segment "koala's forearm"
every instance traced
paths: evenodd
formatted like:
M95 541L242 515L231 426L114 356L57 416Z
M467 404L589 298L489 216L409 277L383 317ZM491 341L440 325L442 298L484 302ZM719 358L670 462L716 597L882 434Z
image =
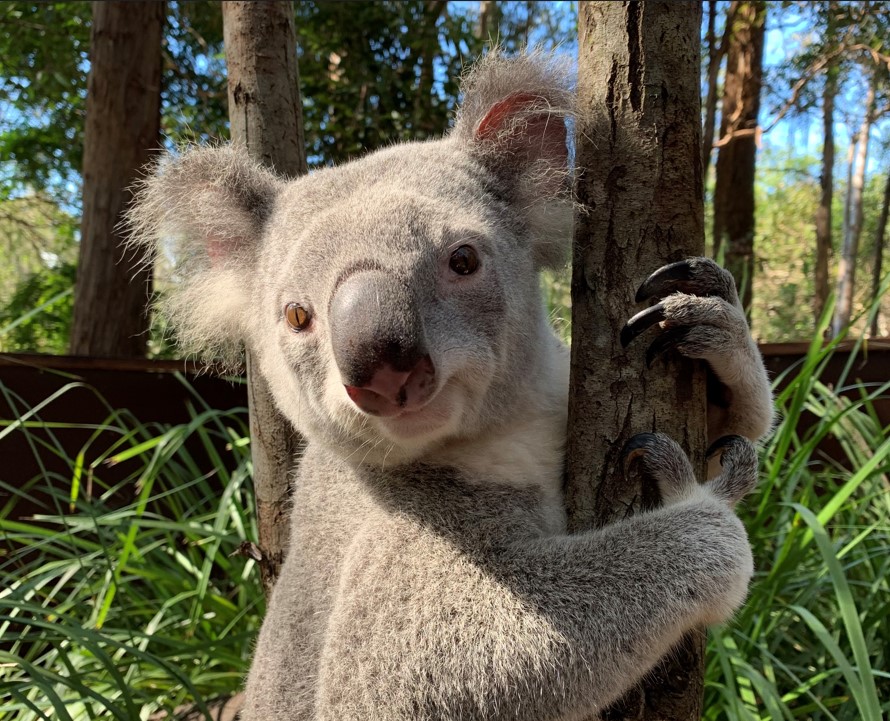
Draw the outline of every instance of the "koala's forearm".
M612 701L650 669L690 628L725 618L743 599L748 576L738 577L738 558L748 551L727 539L739 538L736 518L713 504L687 502L591 533L518 542L492 554L452 555L446 546L427 553L408 542L401 550L400 571L389 562L355 558L347 586L358 590L334 611L322 667L322 718L533 720L557 719L582 709L592 713ZM354 682L356 667L389 682L370 686ZM390 604L379 602L385 587Z

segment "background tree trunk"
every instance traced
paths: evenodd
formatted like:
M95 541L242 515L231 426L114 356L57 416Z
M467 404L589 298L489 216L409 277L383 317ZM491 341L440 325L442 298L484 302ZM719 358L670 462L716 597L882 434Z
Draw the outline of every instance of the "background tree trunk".
M832 322L832 335L837 337L850 322L852 313L856 265L863 220L863 209L862 204L871 127L874 114L876 90L878 75L876 71L870 84L866 99L863 120L857 135L851 146L856 148L850 169L845 210L844 232L842 253L838 269L837 292L837 301Z
M820 198L815 217L816 243L816 255L814 273L814 290L813 309L817 323L824 311L830 291L829 276L829 264L832 248L833 169L835 158L834 133L834 104L838 89L839 61L836 57L827 67L823 92L823 147L820 183L821 189ZM827 10L826 28L827 52L833 50L836 39L836 1L828 2Z
M703 369L699 364L677 357L658 362L651 371L646 369L642 349L623 350L618 335L627 318L640 309L634 303L635 291L644 278L663 264L704 253L701 162L700 35L701 9L700 3L644 2L581 2L579 17L579 118L577 127L578 197L584 208L577 216L572 281L572 349L566 497L570 529L575 531L608 523L652 502L652 490L622 478L620 452L625 441L638 432L656 430L668 433L684 446L696 468L703 474L706 443L706 406ZM689 635L640 685L604 714L603 719L692 720L701 716L704 632Z
M888 173L884 191L883 199L875 236L875 244L871 298L873 303L879 303L883 271L883 255L888 217L890 210L890 173ZM870 325L870 337L877 337L879 333L878 327L879 311L876 310Z
M762 61L765 31L766 3L762 0L738 3L731 24L724 89L714 203L714 244L715 256L726 239L725 264L735 277L743 307L750 313L754 267L754 189L757 130L762 78Z
M709 167L713 149L718 93L718 82L720 67L725 56L733 18L738 2L734 0L730 5L727 11L724 32L718 45L715 31L716 25L716 18L718 9L716 0L709 0L709 10L707 40L708 44L708 64L707 97L705 103L705 118L703 128L702 155L702 170L703 184L707 184Z
M293 4L289 1L255 3L240 1L222 2L228 82L229 111L232 141L245 145L251 157L282 174L293 177L307 172L297 64ZM299 436L276 408L265 380L252 370L248 352L248 390L253 478L256 496L261 574L267 596L277 578L287 545L290 486L289 480L301 443Z
M129 188L160 145L161 40L165 9L164 2L93 2L83 164L83 212L70 346L71 354L110 357L144 357L148 338L152 269L145 264L142 253L124 249L126 234L117 226L132 196Z

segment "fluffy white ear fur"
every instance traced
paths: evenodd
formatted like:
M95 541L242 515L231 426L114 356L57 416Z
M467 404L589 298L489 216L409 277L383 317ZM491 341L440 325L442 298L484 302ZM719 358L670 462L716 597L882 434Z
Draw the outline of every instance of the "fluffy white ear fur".
M494 52L476 64L463 83L464 99L459 109L452 137L463 143L513 189L514 201L531 231L536 258L540 266L557 266L565 261L571 235L572 220L571 171L568 160L566 119L576 114L570 60L542 53L532 53L509 59Z
M283 181L251 160L242 146L230 145L210 148L187 148L177 155L172 154L162 157L137 187L127 217L133 243L147 246L147 263L164 250L174 257L178 284L159 303L175 330L177 341L183 351L209 358L235 359L247 325L251 272L256 248Z

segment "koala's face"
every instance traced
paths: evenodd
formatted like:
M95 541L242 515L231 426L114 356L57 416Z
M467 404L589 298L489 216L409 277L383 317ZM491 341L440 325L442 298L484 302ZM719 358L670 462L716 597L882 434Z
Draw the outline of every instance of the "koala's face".
M429 447L456 437L477 435L508 419L529 378L540 371L554 345L539 298L537 270L562 260L572 217L566 194L566 131L562 116L568 96L560 72L547 61L533 56L514 61L492 59L471 77L455 130L443 140L395 146L353 163L286 182L253 163L242 150L232 147L190 151L162 166L160 174L147 182L130 216L139 239L150 241L177 239L182 282L165 306L183 348L213 355L234 341L244 340L269 384L277 405L311 441L324 443L359 462L398 463L417 458Z
M430 445L458 435L479 433L508 409L528 373L533 372L541 347L540 334L547 332L537 286L537 263L523 224L510 213L510 204L480 184L481 167L456 153L451 141L397 147L344 168L322 172L291 184L278 197L263 242L251 311L250 344L281 408L308 437L326 439L361 461L398 462L417 456Z

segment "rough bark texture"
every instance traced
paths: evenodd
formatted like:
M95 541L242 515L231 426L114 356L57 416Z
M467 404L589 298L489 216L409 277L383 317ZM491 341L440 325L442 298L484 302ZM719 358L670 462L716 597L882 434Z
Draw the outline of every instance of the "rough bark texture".
M883 277L883 256L888 218L888 212L890 212L890 174L888 174L885 186L881 210L876 230L871 299L873 303L878 303L879 299ZM877 310L872 319L870 327L870 337L878 337L879 332L878 325L879 313Z
M714 250L716 256L725 241L725 265L732 272L738 286L743 307L750 313L754 267L754 235L755 223L754 188L757 130L762 80L762 61L765 31L766 3L762 0L738 3L732 18L727 57L718 156L716 164L716 179L714 205Z
M152 274L141 253L125 249L126 234L117 226L132 195L128 189L160 146L161 41L165 7L164 2L93 2L92 23L83 164L83 211L70 350L73 354L106 357L140 357L145 355L149 324L148 306Z
M832 248L833 167L835 159L834 131L834 104L838 89L839 64L836 58L827 67L822 97L823 103L823 144L820 199L815 218L816 242L816 256L814 272L814 315L817 322L823 314L830 292L829 265ZM836 2L829 2L827 13L826 36L829 42L833 42L836 33L835 8Z
M297 64L293 3L279 2L239 2L223 2L224 39L227 62L229 112L232 140L246 146L251 156L283 175L296 176L307 172ZM301 440L290 424L276 409L267 385L261 375L252 371L248 351L248 390L253 471L257 507L259 544L262 559L260 565L264 586L268 595L278 576L287 546L290 486L289 478L300 449Z
M856 148L850 169L847 197L845 204L844 232L842 254L838 265L837 288L837 301L832 322L832 335L837 337L850 322L852 314L856 264L863 221L863 209L862 204L871 127L874 113L876 92L877 74L875 74L867 92L864 117L860 128L851 145Z
M703 473L706 442L706 406L703 368L680 357L657 362L650 371L645 368L643 347L621 348L619 330L639 307L634 304L635 289L648 274L665 263L704 253L699 69L701 6L697 3L643 2L581 2L579 17L579 120L577 125L578 201L572 283L573 331L566 497L571 530L604 525L653 502L654 491L622 476L620 450L635 433L656 430L670 434L684 446L697 469ZM701 707L704 633L693 633L646 681L603 715L606 719L690 720L700 718Z

